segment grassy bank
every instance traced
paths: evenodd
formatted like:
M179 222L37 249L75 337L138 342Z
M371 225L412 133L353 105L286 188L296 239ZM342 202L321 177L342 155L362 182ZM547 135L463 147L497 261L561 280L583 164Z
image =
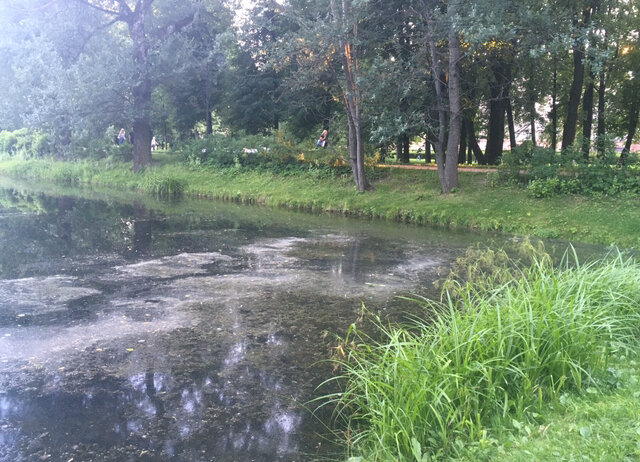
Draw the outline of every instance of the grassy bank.
M602 461L637 460L640 456L640 434L637 356L640 327L640 265L619 255L609 260L583 267L574 260L557 270L544 260L537 260L509 283L496 286L490 281L471 282L458 290L459 298L442 303L424 302L426 313L436 313L435 317L406 327L385 327L378 321L381 340L373 340L353 327L344 344L348 357L340 362L345 374L335 379L343 384L343 391L325 398L336 405L352 461L510 460L579 460Z
M377 173L372 190L363 194L356 191L350 177L310 165L307 169L278 173L266 171L230 168L223 170L204 167L191 168L168 154L153 154L157 157L154 167L139 175L130 172L130 164L101 162L64 163L43 160L31 161L8 160L0 162L0 173L28 180L49 180L58 182L101 185L121 189L138 189L160 194L180 193L269 206L307 210L319 213L338 213L356 216L425 224L445 225L453 228L492 231L603 244L614 244L627 248L640 246L640 198L628 196L621 198L605 197L560 196L541 199L530 197L519 187L495 186L493 174L460 171L460 190L447 196L439 194L437 171L386 169Z

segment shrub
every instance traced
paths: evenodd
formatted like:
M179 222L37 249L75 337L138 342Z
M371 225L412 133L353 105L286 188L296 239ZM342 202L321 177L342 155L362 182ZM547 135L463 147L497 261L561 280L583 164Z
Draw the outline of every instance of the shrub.
M42 157L49 155L53 153L53 143L50 135L43 132L35 131L31 131L27 129L21 129L13 132L7 131L0 132L0 152L6 155L19 157L23 159L28 159Z

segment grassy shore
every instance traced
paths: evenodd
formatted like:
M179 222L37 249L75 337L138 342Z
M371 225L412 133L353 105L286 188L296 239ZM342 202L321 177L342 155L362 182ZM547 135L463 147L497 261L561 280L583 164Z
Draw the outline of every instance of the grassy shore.
M403 327L385 326L378 319L379 333L374 339L353 326L343 346L346 353L338 362L345 372L329 382L339 381L343 391L324 397L325 402L336 406L338 422L342 422L351 462L459 460L552 461L573 460L598 461L631 461L640 458L640 412L637 358L640 323L640 268L635 261L619 256L582 267L574 258L555 270L548 260L535 260L532 266L513 273L513 278L507 284L474 280L461 287L458 298L441 302L423 301L428 318Z
M609 245L613 244L626 248L640 247L640 197L595 197L563 196L541 199L532 198L520 187L495 185L495 173L460 171L460 188L454 194L440 195L437 172L421 170L385 169L376 174L371 192L357 193L349 175L338 175L312 166L295 174L241 169L218 170L205 167L190 168L169 153L154 154L155 165L142 174L133 174L126 163L90 162L67 163L44 160L23 161L15 160L0 161L0 174L28 180L47 180L75 184L91 184L123 189L139 189L162 194L180 193L232 201L312 211L316 213L333 213L422 224L434 224L460 229L491 231Z

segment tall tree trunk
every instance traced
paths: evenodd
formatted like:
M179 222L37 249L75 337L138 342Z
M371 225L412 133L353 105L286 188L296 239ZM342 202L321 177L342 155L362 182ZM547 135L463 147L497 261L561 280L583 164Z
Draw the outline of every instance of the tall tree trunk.
M529 74L526 85L527 101L529 116L530 136L533 146L537 146L536 125L537 116L536 105L536 92L534 78L535 66L531 66L529 69Z
M358 72L359 65L358 60L358 50L354 43L347 37L339 37L340 51L345 82L345 88L342 93L347 114L349 134L349 143L350 161L355 184L358 191L365 191L369 185L366 177L364 163L364 142L362 134L361 101L361 96ZM335 0L330 0L330 6L334 20L340 25L342 30L346 30L346 26L350 21L350 14L346 2L342 1L340 10L338 9ZM353 37L358 38L358 24L351 25Z
M449 25L448 40L449 38L449 103L450 117L445 169L445 182L442 186L443 193L449 193L453 189L458 187L458 149L461 137L462 107L461 96L460 63L461 56L459 36L454 24ZM448 17L452 19L456 18L458 14L458 4L459 0L449 0L447 11Z
M584 159L588 162L591 145L591 141L593 121L593 109L595 85L593 79L595 76L592 75L585 89L583 100L583 113L584 117L583 122L583 139L582 150Z
M462 117L461 133L461 137L459 150L458 161L459 164L464 164L466 160L467 146L467 138L466 133L467 135L467 117Z
M151 139L151 104L152 86L149 68L148 46L145 31L145 24L147 15L150 11L153 0L139 0L135 10L128 24L129 32L133 45L133 58L137 79L132 91L133 97L134 120L133 127L135 135L134 140L134 158L133 171L138 172L152 162L150 145Z
M506 101L506 108L508 127L509 131L510 143L510 149L513 150L517 147L517 142L515 130L515 126L513 114L512 107L511 99L509 97Z
M576 131L577 129L578 111L584 78L585 66L584 67L585 49L584 43L579 37L575 37L572 49L573 57L573 78L569 94L569 100L567 110L567 114L563 128L562 141L562 151L564 151L575 142ZM591 7L589 6L583 11L581 25L585 26L589 23L591 14Z
M397 147L397 158L399 162L406 164L410 163L409 142L410 141L408 135L404 134L398 138Z
M631 105L631 106L628 118L629 122L628 127L626 142L620 157L620 163L624 164L630 151L634 136L637 128L639 116L640 107L640 98L638 98L635 104Z
M606 124L605 113L605 107L606 75L604 69L600 74L599 78L598 99L597 131L596 146L599 157L604 157L605 145Z
M427 39L431 63L432 76L435 89L438 115L438 125L437 136L433 143L438 174L441 186L445 184L445 159L446 119L447 118L446 109L444 83L445 79L442 68L440 58L437 51L435 29L433 18L425 11L426 15L425 20L427 27L428 35Z
M470 147L477 161L481 165L486 165L487 161L476 139L474 123L472 119L468 119L466 124L467 130L467 135Z
M432 156L431 151L431 143L428 138L429 137L425 136L425 163L429 164L430 163L431 163Z
M205 108L206 134L210 136L213 132L212 121L211 96L211 79L208 67L205 74Z
M554 152L557 150L558 117L557 99L558 85L557 59L554 55L553 63L554 61L552 92L552 107L551 111L552 123L551 146Z
M506 104L508 96L508 88L511 78L511 64L507 63L504 58L496 57L492 61L492 78L489 84L490 93L489 110L489 121L487 143L485 154L488 163L492 165L497 164L502 154L504 139Z

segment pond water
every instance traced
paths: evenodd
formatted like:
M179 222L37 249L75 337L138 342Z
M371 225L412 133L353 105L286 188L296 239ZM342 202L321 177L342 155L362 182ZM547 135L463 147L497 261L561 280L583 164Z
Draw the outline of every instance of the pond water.
M333 374L328 359L339 337L361 316L363 303L372 313L398 318L417 308L397 296L418 293L428 295L439 270L475 242L487 243L490 236L305 214L202 200L160 201L139 196L51 190L4 184L0 184L0 461L58 460L63 461L304 461L341 455L321 420L329 421L329 415L312 416L308 401L330 390L316 387Z

